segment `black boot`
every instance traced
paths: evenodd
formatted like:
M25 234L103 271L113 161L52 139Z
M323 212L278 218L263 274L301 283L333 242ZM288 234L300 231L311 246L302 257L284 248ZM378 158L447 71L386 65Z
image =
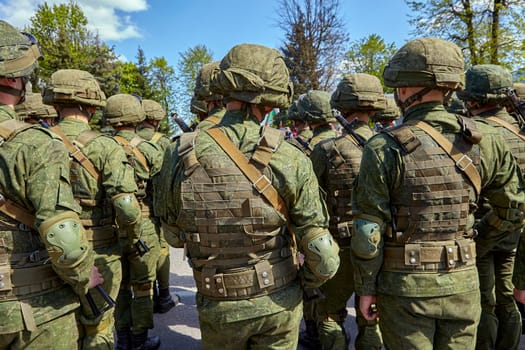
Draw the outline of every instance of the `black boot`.
M154 312L157 313L166 313L178 304L179 300L180 300L178 296L176 294L175 297L176 301L173 299L170 293L169 288L159 288L158 297L156 300L154 298Z
M117 335L116 344L115 350L127 350L131 349L131 331L128 329L124 330L117 330L116 335Z
M148 333L146 330L145 332L134 334L136 333L131 334L132 341L132 345L131 350L155 350L159 348L161 344L160 337L156 336L148 337Z
M299 343L309 349L314 350L320 349L321 345L318 331L316 321L314 320L305 320L306 329L299 333Z

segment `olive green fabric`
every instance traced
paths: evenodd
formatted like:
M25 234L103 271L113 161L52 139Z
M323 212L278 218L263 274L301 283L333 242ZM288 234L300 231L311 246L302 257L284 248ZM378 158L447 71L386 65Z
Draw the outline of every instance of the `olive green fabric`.
M119 94L109 97L107 100L103 115L105 122L110 125L119 126L117 125L135 124L145 120L146 116L142 105L142 101L136 96L128 94Z
M97 226L107 227L112 231L113 217L113 209L111 199L116 195L123 193L134 193L138 190L134 177L134 171L129 163L125 153L115 140L105 135L100 134L81 149L99 172L101 178L99 182L88 173L86 169L80 166L75 166L71 175L73 190L75 197L81 200L82 208L81 219L91 221ZM120 260L120 249L117 238L118 233L114 231L114 240L108 240L105 244L95 247L96 256L95 263L104 279L103 287L112 298L116 300L122 279L122 270ZM83 297L82 302L83 308L80 320L87 332L91 334L84 339L84 346L100 349L113 349L113 326L114 322L113 309L107 311L100 317L94 318L87 300ZM58 125L69 140L73 141L83 132L90 130L90 126L81 120L73 118L64 118ZM97 293L93 293L94 300L99 308L103 308L107 304ZM102 324L106 325L97 331L93 329Z
M39 47L36 42L32 43L27 36L19 31L7 22L0 20L0 77L6 77L10 78L19 77L24 77L29 76L38 65L38 60L42 58Z
M300 116L297 104L297 101L293 101L288 108L287 112L286 119L291 120L297 120L302 121L304 122L305 120L300 117L302 116Z
M69 181L69 163L67 151L61 141L47 130L34 126L20 132L0 145L0 155L2 166L0 173L0 191L3 195L29 210L36 218L35 224L38 228L42 222L64 213L76 215L81 211L74 199ZM57 319L79 308L78 294L86 293L93 264L93 254L90 252L87 258L74 267L62 265L53 266L54 271L68 284L61 282L57 276L54 283L39 284L41 291L23 295L24 302L31 307L33 317L37 326ZM44 238L37 232L19 225L17 221L1 213L0 217L3 227L0 231L0 254L3 260L10 261L13 254L20 256L26 255L25 259L19 258L10 267L19 274L22 268L41 267L49 263ZM0 305L0 338L7 334L20 332L26 329L22 315L20 299L8 298L7 291L0 289L1 300ZM0 106L0 122L16 119L15 111L6 106ZM41 253L35 256L34 251ZM34 262L30 263L30 256Z
M380 80L376 77L365 73L345 74L330 97L330 101L331 107L342 112L364 111L371 110L381 110L385 109L385 98Z
M209 117L215 117L212 119L217 119L221 120L224 115L226 111L226 109L221 107L216 107L211 110L208 113L208 118L205 119L201 121L197 124L197 129L201 130L205 130L209 128L213 127L216 125L215 121L210 121Z
M203 65L198 74L196 78L195 83L194 95L197 100L207 101L222 100L222 95L210 91L210 83L213 74L219 70L220 62L216 60L215 62L207 63Z
M166 112L162 106L157 102L153 100L147 99L143 99L142 102L143 109L147 120L157 120L159 121L162 120L166 117Z
M384 120L396 120L400 118L401 114L401 112L394 99L392 98L386 98L386 105L385 109L381 110L377 110L371 117L371 118L375 123L375 121Z
M332 115L332 111L330 103L330 94L324 91L318 90L309 90L303 97L298 99L297 104L299 118L309 123L332 123L336 121L335 117Z
M328 139L334 138L338 136L337 132L336 132L330 124L326 124L316 127L312 132L312 136L309 141L310 142L310 146L313 150L317 144L323 140Z
M290 104L293 93L293 87L289 79L289 73L283 58L277 50L255 44L241 44L232 48L220 62L220 70L214 73L210 82L210 91L221 94L226 97L250 103L272 107L285 108Z
M484 64L480 65L475 65L466 71L465 89L456 93L459 98L464 101L477 101L484 104L505 101L507 97L505 90L508 89L512 89L513 83L512 74L505 67L491 64Z
M91 73L82 70L72 69L62 69L53 73L49 82L45 87L43 93L43 103L51 105L82 105L89 106L104 107L106 103L106 98L97 81Z
M525 99L525 83L515 83L514 82L513 87L520 101L524 101Z
M378 243L380 253L370 260L360 259L353 255L355 283L356 291L359 295L389 295L401 305L408 297L416 303L433 305L443 298L450 298L450 302L442 304L443 312L447 312L448 306L462 312L458 314L453 309L454 318L460 318L476 327L481 307L478 301L464 300L457 304L452 304L454 298L462 295L470 295L479 300L479 285L477 271L474 265L457 270L422 273L383 271L381 267L383 262L383 245L388 244L387 229L392 227L393 215L390 205L392 192L403 193L403 150L387 133L380 133L369 140L364 149L359 177L355 183L353 195L353 217L372 217L382 224L383 235ZM498 207L497 216L508 227L519 227L523 213L519 210L509 209L522 205L525 200L525 195L522 190L524 185L517 166L504 140L495 129L480 122L476 122L476 126L483 136L478 146L480 161L476 166L481 178L482 195L493 205ZM446 111L443 105L437 102L426 102L409 108L404 115L404 121L423 120L445 135L459 134L461 129L456 117ZM509 234L505 229L498 229L487 224L488 217L483 217L475 227L486 242L486 249L491 249L501 238ZM399 318L387 317L379 304L380 324L383 330L383 324L398 325L396 337L400 339L401 329L406 322L400 323ZM393 338L393 333L388 335L383 331L383 339L387 347L397 348ZM474 343L475 332L464 331L465 342ZM448 341L456 336L451 335L446 339L429 338L429 344ZM437 318L434 314L426 315L422 312L420 317ZM475 195L470 191L470 200L474 205ZM411 127L416 136L423 132ZM364 238L354 235L351 241ZM460 305L469 304L467 308L461 310ZM475 223L471 220L466 222L471 226Z
M458 90L462 88L464 84L464 62L461 50L456 44L442 39L434 38L420 38L408 42L395 53L390 59L383 72L384 84L389 87L440 87L452 90Z
M190 103L190 112L194 114L207 114L208 112L206 101L198 99L196 96L193 96Z
M40 94L32 93L27 92L25 98L23 102L15 106L15 109L18 119L23 120L27 118L33 118L37 120L41 118L57 118L58 115L55 109L51 106L43 104L42 100L42 96Z
M154 143L162 149L162 151L166 150L166 149L171 143L170 139L165 135L160 136L157 140L153 141L152 140L157 131L152 127L142 125L137 127L137 134L141 137L148 141L150 141Z

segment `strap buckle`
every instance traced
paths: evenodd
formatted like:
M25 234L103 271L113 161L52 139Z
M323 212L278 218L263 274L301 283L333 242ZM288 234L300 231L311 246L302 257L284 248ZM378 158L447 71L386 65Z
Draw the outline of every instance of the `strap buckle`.
M253 187L261 194L267 190L271 185L271 182L266 175L262 174L253 184ZM263 187L259 187L259 183L261 182L265 182Z
M472 165L473 163L472 159L467 155L465 154L463 154L460 159L457 160L455 165L462 171L465 171L468 167ZM461 164L465 161L466 161L466 163L465 165Z

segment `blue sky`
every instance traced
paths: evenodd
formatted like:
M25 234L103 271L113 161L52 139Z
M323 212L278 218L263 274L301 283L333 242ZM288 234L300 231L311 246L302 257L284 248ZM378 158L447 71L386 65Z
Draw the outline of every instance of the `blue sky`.
M164 56L175 69L179 58L179 54L196 45L205 45L213 52L214 60L220 60L232 46L241 43L255 43L277 48L281 45L285 35L276 24L278 0L101 0L76 0L83 10L90 24L90 30L97 31L105 42L115 47L115 51L125 59L134 61L139 46L143 49L147 59ZM403 0L340 0L341 9L340 16L346 25L351 40L356 40L372 34L379 34L387 43L394 42L399 46L409 39L411 29L408 24L408 8ZM20 28L29 23L29 18L33 15L37 5L44 2L39 0L0 0L0 18ZM47 4L68 2L68 0L48 0Z

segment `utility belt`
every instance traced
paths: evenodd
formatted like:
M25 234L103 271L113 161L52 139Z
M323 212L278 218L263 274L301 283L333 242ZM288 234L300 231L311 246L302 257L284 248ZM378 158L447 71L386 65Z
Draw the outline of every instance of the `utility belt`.
M49 292L50 290L59 288L65 283L56 273L50 264L40 265L31 267L12 269L9 264L0 264L0 301L6 301L17 300L26 298L30 295L36 295L44 291Z
M412 243L407 243L403 246L384 246L384 256L383 271L402 272L429 272L455 270L465 268L475 264L476 250L474 241L470 239L463 239L452 241L443 241Z
M105 225L101 226L85 226L85 234L87 239L90 243L94 249L102 248L114 245L118 241L118 237L117 230L111 225ZM84 220L81 221L84 223Z
M268 260L262 260L249 269L238 272L232 270L225 272L217 273L215 268L204 267L201 272L193 268L193 273L196 283L198 292L211 299L222 300L241 300L269 294L285 287L296 280L298 272L294 256L291 256L272 265Z

